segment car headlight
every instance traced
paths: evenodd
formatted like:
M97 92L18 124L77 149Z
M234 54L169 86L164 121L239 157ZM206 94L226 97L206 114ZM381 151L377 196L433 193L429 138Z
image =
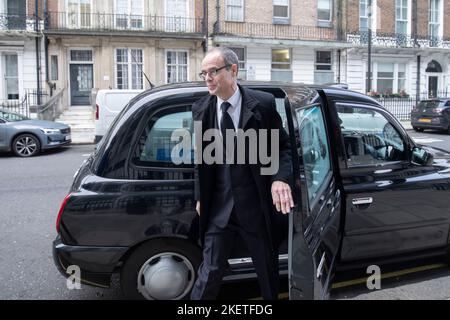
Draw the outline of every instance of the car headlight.
M59 134L61 133L59 129L41 129L41 131L42 131L46 134Z

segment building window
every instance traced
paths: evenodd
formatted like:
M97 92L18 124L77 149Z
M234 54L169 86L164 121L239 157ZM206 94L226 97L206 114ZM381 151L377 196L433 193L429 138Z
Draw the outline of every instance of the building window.
M372 94L379 95L383 95L388 96L394 94L398 94L403 95L407 94L406 81L406 64L402 63L382 62L374 62L372 68L373 72L372 85L373 83L372 90L373 90ZM366 74L367 77L367 71Z
M331 22L332 5L332 1L330 0L318 0L318 20L320 21L324 21Z
M368 0L360 0L360 31L363 32L367 32L369 28L369 13Z
M244 0L227 0L226 3L226 20L229 21L243 22L244 20Z
M86 28L91 26L91 0L67 0L68 24L69 28Z
M407 34L408 30L408 0L396 0L396 33L404 35Z
M51 62L51 80L53 81L57 81L58 79L58 56L54 55L51 55L51 59L50 64Z
M15 100L19 99L19 88L18 65L18 54L5 54L4 57L4 68L5 72L4 74L4 78L6 89L6 96L8 100Z
M188 6L187 0L166 0L166 18L165 16L166 24L166 31L173 32L184 32L188 31L188 27L187 22L188 15L187 4Z
M430 0L429 17L429 35L432 41L433 40L438 40L440 37L440 19L441 21L440 12L440 7L441 9L440 1L442 0Z
M142 14L144 10L143 7L143 0L116 0L116 5L115 9L116 15L116 27L121 28L126 28L139 29L143 28L143 18Z
M334 82L334 73L332 69L332 51L316 51L315 62L315 75L314 84L321 84L330 83Z
M142 49L116 49L116 73L117 89L143 89L143 54Z
M272 49L271 80L276 81L292 81L291 58L291 49Z
M235 52L238 57L238 70L239 68L238 75L238 79L246 80L246 61L245 48L241 47L230 47L228 48Z
M74 62L80 62L80 61L84 62L88 62L92 61L92 51L90 50L71 50L70 53L71 61Z
M188 53L185 51L167 51L166 56L167 79L167 83L171 83L184 82L188 81Z
M289 1L291 0L273 0L273 17L276 18L281 18L288 19L289 17Z

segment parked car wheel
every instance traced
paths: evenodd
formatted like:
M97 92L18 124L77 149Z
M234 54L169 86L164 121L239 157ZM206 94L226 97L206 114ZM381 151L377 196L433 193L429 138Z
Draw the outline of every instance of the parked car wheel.
M418 132L422 132L425 130L422 128L413 127L414 131Z
M21 134L15 138L12 144L12 149L15 155L21 157L30 157L39 154L40 150L40 144L39 139L35 136L31 134Z
M200 249L185 241L173 239L158 239L146 243L135 250L129 257L124 264L121 273L121 285L123 293L127 298L134 299L163 300L176 300L188 298L195 281L197 272L201 261L201 253Z

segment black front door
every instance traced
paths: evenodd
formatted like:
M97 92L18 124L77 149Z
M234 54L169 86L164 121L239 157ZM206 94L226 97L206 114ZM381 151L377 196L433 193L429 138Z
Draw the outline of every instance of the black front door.
M337 182L333 166L332 154L329 139L330 134L325 121L326 115L322 104L316 103L314 104L295 108L294 119L297 123L298 132L295 136L297 151L294 157L298 166L294 171L296 186L300 186L300 191L296 190L297 201L300 205L295 208L290 219L289 231L289 299L324 299L328 298L332 275L341 237L339 225L341 208L341 197L342 193Z
M429 98L435 98L437 97L438 81L438 77L436 76L429 76L428 79L428 94Z
M91 90L93 86L93 64L70 64L70 85L71 101L71 105L90 105L90 100Z

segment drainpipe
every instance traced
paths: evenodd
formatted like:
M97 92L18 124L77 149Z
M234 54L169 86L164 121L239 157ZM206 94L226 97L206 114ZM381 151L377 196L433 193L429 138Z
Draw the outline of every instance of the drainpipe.
M50 89L50 96L52 96L53 92L53 88L51 83L50 82L49 69L48 50L48 39L44 32L43 39L44 43L45 59L45 69L46 83L49 85ZM46 28L48 8L48 4L47 0L44 0L44 20L45 18L44 25L44 29Z
M416 105L417 105L420 99L420 78L421 76L420 71L421 57L419 54L417 57L417 72L416 89Z
M337 83L341 83L341 49L338 49L337 54L338 52L338 68Z
M41 98L40 91L41 93L40 74L41 67L40 62L40 38L38 33L39 31L39 10L38 3L39 5L39 0L35 0L35 31L37 35L35 39L36 47L36 65L37 95L37 105L41 105Z
M204 37L203 48L204 52L207 52L208 48L208 34L209 30L208 17L208 0L203 0L203 31Z

